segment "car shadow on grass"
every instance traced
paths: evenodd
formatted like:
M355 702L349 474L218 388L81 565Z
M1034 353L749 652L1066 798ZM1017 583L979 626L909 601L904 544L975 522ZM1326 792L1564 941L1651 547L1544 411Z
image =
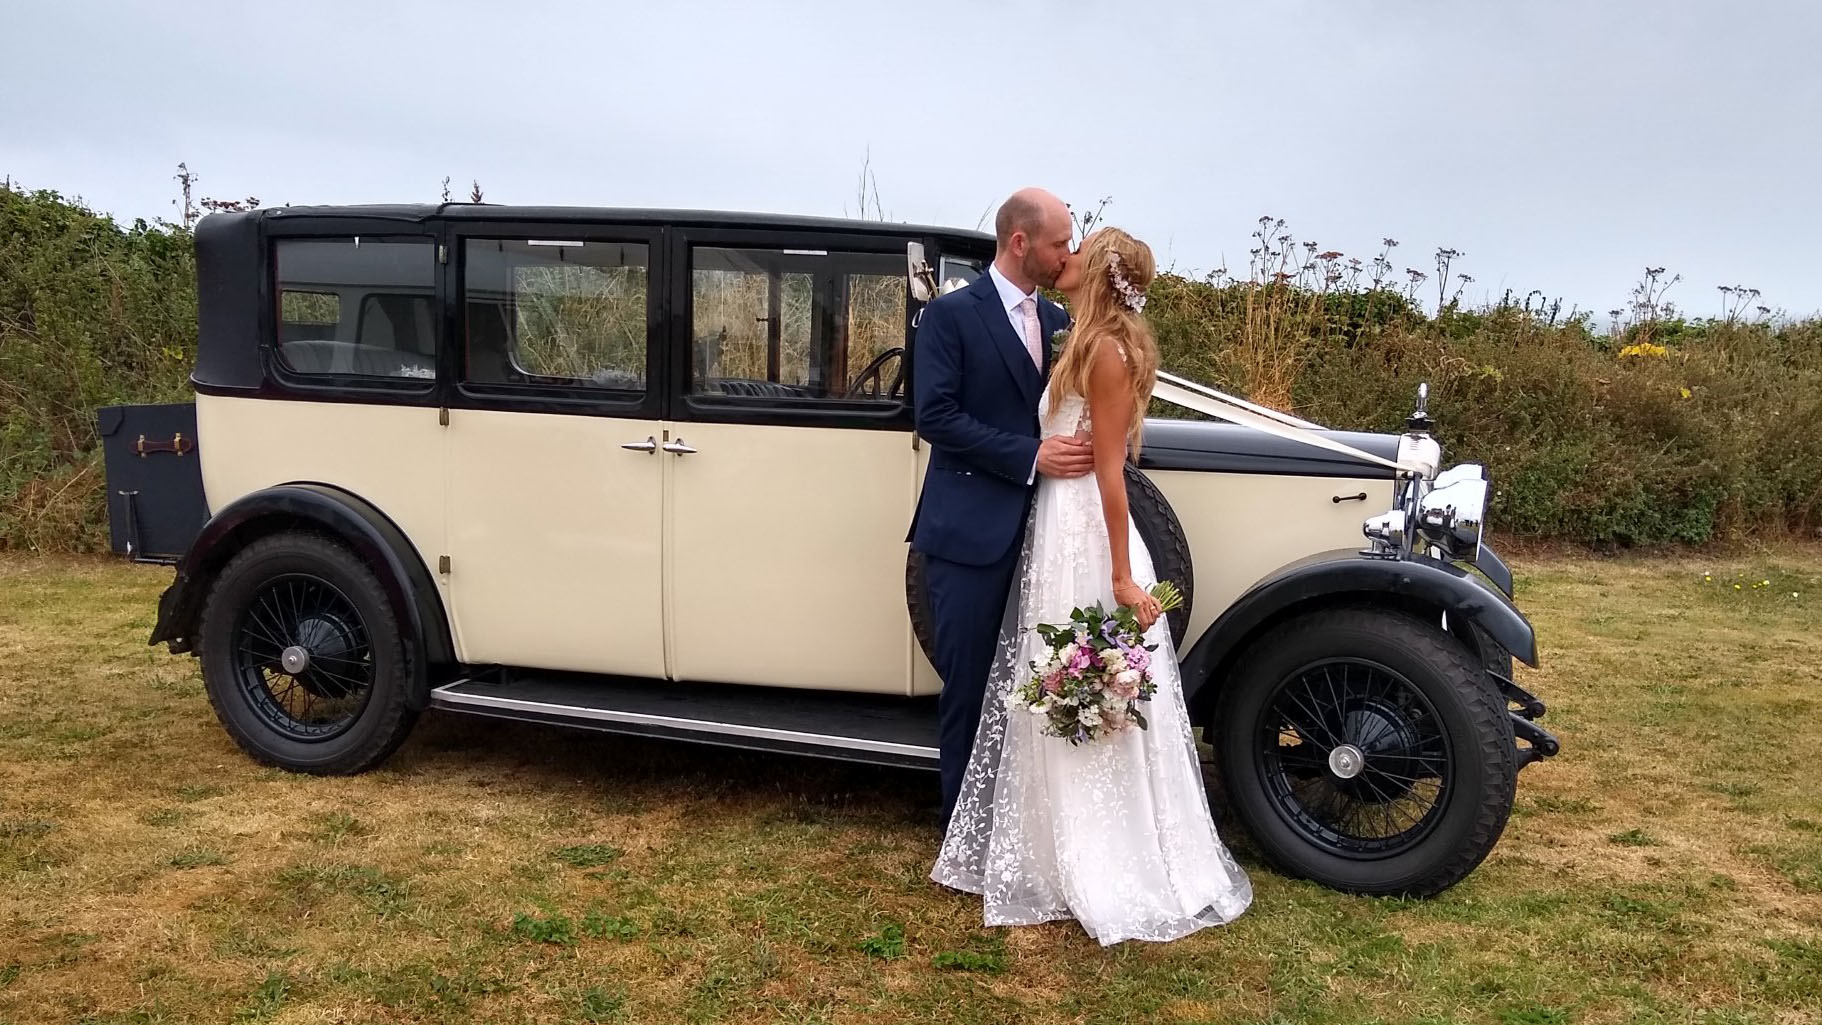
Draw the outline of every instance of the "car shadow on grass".
M770 821L937 828L938 776L929 771L475 717L434 712L424 714L407 743L381 769L415 778L483 776L533 790L587 787L612 811L633 814L675 809L679 804L708 802Z

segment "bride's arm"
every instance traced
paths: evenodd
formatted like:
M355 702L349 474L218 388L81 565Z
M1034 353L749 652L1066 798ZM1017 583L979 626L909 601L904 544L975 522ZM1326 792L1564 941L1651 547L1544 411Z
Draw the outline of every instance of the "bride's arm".
M1137 585L1132 576L1129 543L1129 513L1124 468L1127 457L1128 433L1134 413L1130 373L1115 344L1103 339L1090 370L1087 399L1091 417L1093 460L1112 560L1112 580L1114 599L1119 605L1135 607L1141 627L1148 629L1156 617L1157 601Z

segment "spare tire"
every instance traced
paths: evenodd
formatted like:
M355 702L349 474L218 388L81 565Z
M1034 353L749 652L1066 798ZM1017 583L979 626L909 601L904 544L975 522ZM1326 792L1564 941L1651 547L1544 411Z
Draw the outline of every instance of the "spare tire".
M1175 583L1183 595L1183 605L1167 614L1174 645L1181 651L1193 605L1194 587L1190 550L1180 522L1163 494L1149 478L1128 462L1125 467L1129 512L1152 558L1158 578ZM934 659L933 617L924 580L921 554L913 550L907 554L906 591L908 611L917 640L926 657Z

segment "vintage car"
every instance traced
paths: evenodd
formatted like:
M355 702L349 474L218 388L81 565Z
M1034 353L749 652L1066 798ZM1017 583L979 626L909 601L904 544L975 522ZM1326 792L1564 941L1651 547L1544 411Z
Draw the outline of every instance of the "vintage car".
M258 761L309 774L358 773L388 758L426 709L900 766L935 767L937 678L929 665L919 565L905 538L929 451L914 431L908 357L924 302L979 275L994 252L990 236L947 228L739 214L449 204L272 209L207 216L196 228L200 328L192 405L103 409L116 550L176 567L150 640L198 656L207 693L227 734ZM1486 475L1472 464L1444 470L1421 398L1402 436L1327 431L1165 374L1158 398L1240 422L1154 418L1129 484L1135 518L1160 568L1191 600L1171 615L1190 707L1211 749L1211 791L1276 867L1348 892L1434 894L1462 879L1487 855L1506 824L1520 767L1558 750L1536 720L1544 706L1512 680L1513 659L1536 665L1534 631L1511 601L1512 577L1480 537Z

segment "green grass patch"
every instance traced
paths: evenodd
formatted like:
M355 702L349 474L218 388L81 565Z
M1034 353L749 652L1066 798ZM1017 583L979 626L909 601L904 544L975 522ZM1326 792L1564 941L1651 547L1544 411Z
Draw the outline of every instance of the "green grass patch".
M588 937L622 940L636 939L642 931L637 923L628 917L610 915L596 909L591 909L583 916L580 927L582 934Z
M1658 846L1662 843L1640 827L1634 827L1623 831L1611 834L1607 838L1609 843L1619 846L1630 847L1645 847Z
M518 938L534 942L569 946L577 941L576 924L568 917L559 913L544 915L535 915L521 912L515 915L511 924L511 933Z
M897 923L891 923L886 925L878 932L862 940L857 949L870 956L886 960L891 960L904 957L906 952L905 934L903 926Z
M1003 936L977 934L969 937L966 945L953 949L941 951L933 956L932 963L936 968L953 971L994 974L1002 973L1008 968Z
M586 844L557 848L551 851L551 857L574 868L594 868L607 865L619 859L623 853L619 848L605 844Z

